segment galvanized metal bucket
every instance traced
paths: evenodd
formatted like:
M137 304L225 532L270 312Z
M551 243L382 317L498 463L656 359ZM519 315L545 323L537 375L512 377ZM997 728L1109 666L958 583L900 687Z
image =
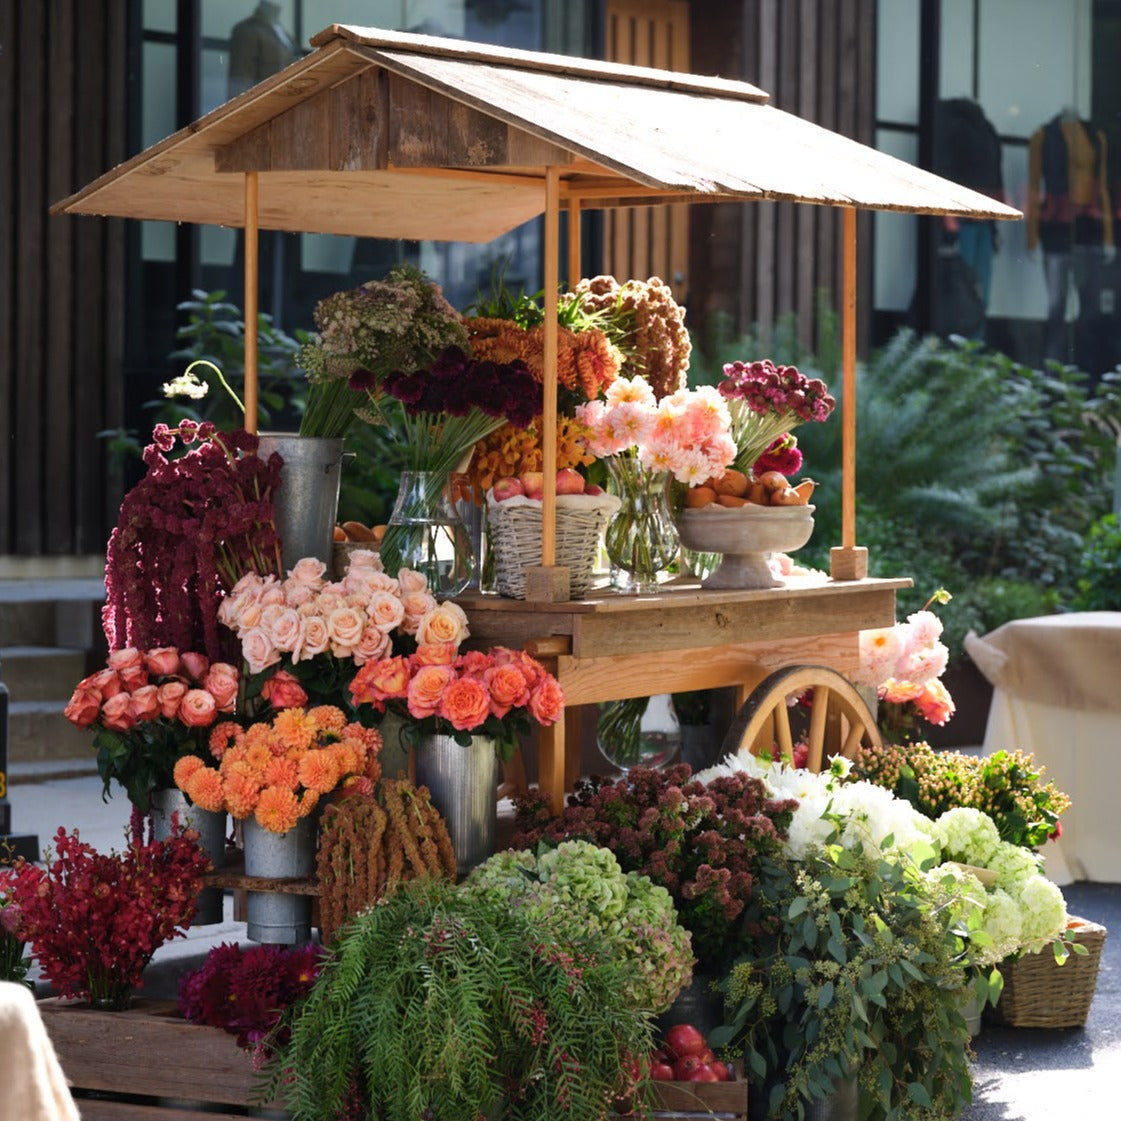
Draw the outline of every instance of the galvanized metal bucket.
M494 853L497 825L497 792L499 766L494 740L483 736L473 736L470 746L459 745L452 736L432 735L419 740L415 753L416 785L427 786L433 805L446 821L460 875L470 870Z
M173 819L183 828L198 830L200 847L207 853L214 868L219 869L224 865L227 816L225 812L208 811L190 803L183 792L175 788L155 790L150 799L154 839L163 840L172 835ZM204 888L199 895L193 927L223 922L223 891L218 888Z
M292 829L279 834L263 828L251 817L243 820L242 827L246 876L273 879L297 879L311 877L315 873L318 814L298 820ZM249 891L247 897L247 938L257 942L298 946L311 940L311 896L275 891Z
M275 451L284 459L279 487L273 500L277 529L281 539L283 568L288 571L303 557L316 557L330 566L332 558L333 533L337 515L344 441L340 438L307 437L292 433L264 433L259 436L258 455L266 459Z

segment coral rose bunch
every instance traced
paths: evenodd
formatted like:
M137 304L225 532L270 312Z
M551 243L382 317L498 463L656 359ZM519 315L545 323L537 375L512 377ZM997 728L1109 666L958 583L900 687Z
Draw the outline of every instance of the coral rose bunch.
M948 592L940 588L921 610L908 616L905 622L890 627L867 630L860 632L860 665L853 679L856 684L876 689L881 704L880 723L885 736L909 741L914 736L918 719L940 726L945 724L955 712L955 705L948 690L940 679L948 663L948 649L941 641L942 623L929 608L932 602L946 603L951 597Z
M429 590L425 575L405 568L395 577L388 576L376 551L356 550L351 553L347 570L341 581L328 581L325 564L315 558L302 558L284 580L247 574L233 589L219 609L219 620L236 632L249 673L260 676L273 667L283 667L284 683L294 676L307 694L325 703L345 694L346 684L363 663L385 657L394 650L395 637L413 638L429 615L440 606ZM304 704L308 697L297 695L287 703ZM286 707L273 697L273 707Z
M822 379L806 378L795 366L776 366L769 358L750 362L736 361L723 365L724 378L716 388L728 402L732 419L732 428L737 450L734 467L741 472L750 472L757 459L779 438L803 422L824 422L832 412L836 403Z
M130 647L110 652L106 667L79 682L63 714L79 728L96 727L94 743L98 753L98 767L107 795L114 779L125 789L132 804L147 813L151 791L172 786L173 765L184 755L204 755L207 730L222 714L233 713L239 688L239 671L229 663L211 662L203 654L162 647L145 652Z
M726 403L714 388L680 389L659 401L645 377L619 378L607 390L605 398L577 407L576 417L588 429L587 446L596 457L629 456L650 472L670 472L678 482L693 486L723 472L735 457L736 447L731 434L731 417Z
M276 833L286 833L297 821L310 815L322 798L338 788L371 791L382 774L378 757L382 744L381 732L350 721L337 706L321 705L309 709L285 708L268 721L259 721L244 729L234 721L221 722L210 731L209 750L216 766L196 757L184 757L175 765L174 784L202 809L228 812L237 820L252 816L261 827Z
M181 936L195 915L197 897L211 862L198 844L198 834L192 830L178 832L161 841L132 841L123 853L101 853L60 826L55 838L55 853L40 867L19 859L14 867L11 896L20 908L19 937L30 944L43 974L64 998L97 1000L127 997L128 991L141 985L143 970L161 944Z
M411 735L446 734L467 745L473 735L492 737L502 758L509 759L516 748L518 734L529 730L533 721L542 727L554 724L563 713L564 697L557 679L526 652L497 646L488 651L458 652L459 638L441 640L438 631L430 628L418 635L418 650L410 656L398 656L364 664L349 687L354 705L371 705L376 712L393 711L404 718Z

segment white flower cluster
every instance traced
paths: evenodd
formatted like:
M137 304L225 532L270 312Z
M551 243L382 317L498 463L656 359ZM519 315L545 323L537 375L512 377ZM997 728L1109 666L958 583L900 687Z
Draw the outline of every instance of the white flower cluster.
M1067 921L1066 903L1058 886L1046 879L1034 854L1019 846L1001 840L995 823L980 810L963 807L951 809L932 822L905 800L870 782L841 782L851 766L846 759L834 759L830 771L818 774L761 759L746 751L695 775L705 784L717 777L746 772L763 781L773 799L797 799L785 847L789 856L798 861L830 839L846 848L921 862L926 854L940 851L943 862L925 874L940 883L953 879L953 904L967 924L972 913L975 927L988 936L974 945L974 960L991 964L1019 951L1036 952L1063 932ZM962 864L995 872L995 882L987 886Z

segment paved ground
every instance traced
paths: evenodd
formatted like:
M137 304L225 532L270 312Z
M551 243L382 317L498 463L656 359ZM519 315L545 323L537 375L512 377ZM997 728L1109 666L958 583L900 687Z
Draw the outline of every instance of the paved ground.
M985 1026L975 1041L975 1103L962 1114L961 1121L1110 1121L1121 1116L1117 1087L1121 1077L1121 885L1081 883L1064 888L1070 912L1103 924L1111 934L1106 941L1095 998L1086 1028L1062 1030L1013 1029ZM59 824L79 829L81 837L102 850L123 845L129 805L120 794L104 803L97 777L43 777L33 782L20 782L18 770L10 791L14 832L38 834L40 848L46 846ZM187 939L168 944L157 955L146 976L145 990L151 996L172 997L180 973L196 965L215 942L242 940L244 927L233 922L227 899L227 922L191 931Z

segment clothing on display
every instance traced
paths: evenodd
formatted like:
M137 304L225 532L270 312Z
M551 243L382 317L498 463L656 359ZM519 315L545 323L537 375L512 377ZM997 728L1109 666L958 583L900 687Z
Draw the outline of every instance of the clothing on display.
M1073 360L1074 348L1067 329L1066 315L1069 292L1072 280L1079 297L1078 319L1092 321L1100 317L1103 267L1107 256L1113 255L1113 223L1107 179L1106 137L1100 129L1071 111L1064 111L1035 131L1029 141L1029 189L1027 211L1027 246L1030 251L1040 246L1044 255L1044 275L1049 296L1043 357L1065 362Z

